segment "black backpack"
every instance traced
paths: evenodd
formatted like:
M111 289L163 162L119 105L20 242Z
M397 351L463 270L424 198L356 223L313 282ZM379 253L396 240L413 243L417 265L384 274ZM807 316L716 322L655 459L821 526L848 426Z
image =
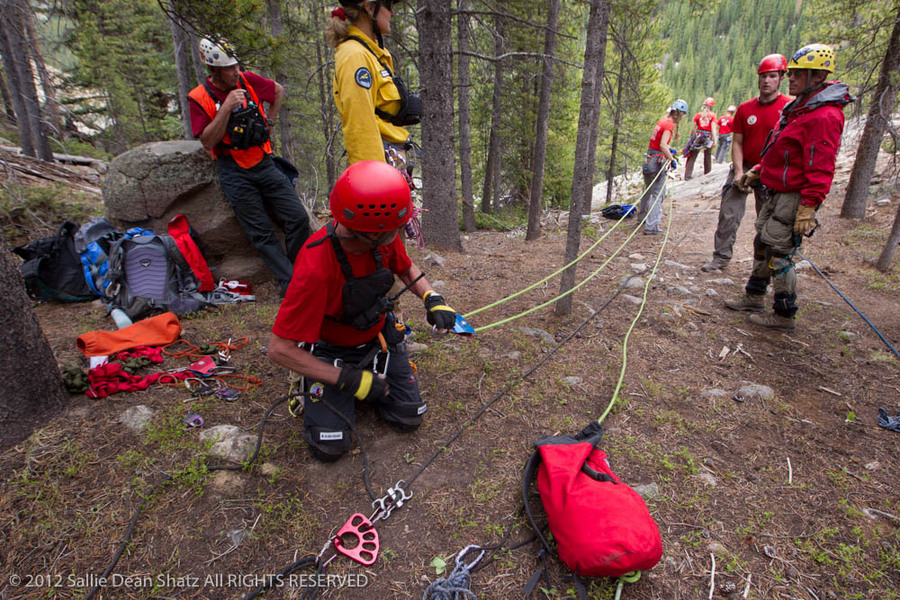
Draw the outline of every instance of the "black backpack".
M210 304L206 296L199 292L199 283L178 249L174 239L165 235L139 235L131 238L125 237L115 242L109 250L108 286L105 291L110 310L118 308L125 312L132 320L142 319L154 313L170 311L180 315L196 311Z
M86 281L80 254L76 251L74 237L80 226L76 224L66 220L59 228L55 236L36 240L24 246L13 248L12 252L26 260L19 268L25 282L27 292L32 299L38 301L53 300L68 302L89 300L97 297Z

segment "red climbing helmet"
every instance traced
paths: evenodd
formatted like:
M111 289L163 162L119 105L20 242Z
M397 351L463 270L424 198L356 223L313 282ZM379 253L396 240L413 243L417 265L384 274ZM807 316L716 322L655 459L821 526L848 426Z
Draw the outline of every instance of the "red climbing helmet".
M787 72L787 61L786 57L780 54L771 54L764 57L760 62L758 69L758 75L765 72L776 71L783 73Z
M714 107L715 103L715 99L711 97L707 97L704 103L704 106Z
M337 222L352 230L364 232L385 232L400 228L408 222L412 215L412 205L409 184L399 171L383 161L367 160L352 164L339 176L330 195L330 208L333 216Z

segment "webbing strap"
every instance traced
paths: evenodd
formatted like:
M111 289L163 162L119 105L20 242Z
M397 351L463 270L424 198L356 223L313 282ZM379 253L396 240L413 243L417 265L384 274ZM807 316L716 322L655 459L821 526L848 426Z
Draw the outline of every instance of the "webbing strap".
M363 40L356 36L349 36L345 39L357 41L359 43L374 56L379 63L388 73L392 80L394 77L393 72ZM376 107L374 109L376 115L382 119L387 121L396 116Z

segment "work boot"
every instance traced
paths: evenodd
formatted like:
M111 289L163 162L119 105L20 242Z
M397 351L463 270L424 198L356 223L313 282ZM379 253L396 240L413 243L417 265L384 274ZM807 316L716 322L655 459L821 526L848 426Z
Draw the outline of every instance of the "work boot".
M707 272L720 270L728 267L730 260L715 255L712 261L702 266L701 269L702 272Z
M765 295L761 295L749 294L745 292L739 299L725 300L725 306L731 310L753 312L763 312L765 309L764 300L765 302Z
M749 316L749 321L756 325L772 329L790 332L794 330L796 325L795 319L790 317L786 317L773 312L767 312L764 314L754 314Z

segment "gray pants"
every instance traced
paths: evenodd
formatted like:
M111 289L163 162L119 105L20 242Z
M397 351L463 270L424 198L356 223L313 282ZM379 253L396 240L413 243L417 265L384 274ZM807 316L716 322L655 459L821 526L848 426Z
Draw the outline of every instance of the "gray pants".
M717 228L714 237L714 256L729 261L733 255L733 245L742 219L745 213L747 193L741 191L733 185L734 177L734 166L732 165L723 187ZM753 188L755 200L756 215L760 213L764 200L764 191L762 187ZM744 168L745 172L754 166L744 162Z
M757 235L754 241L754 253L752 271L745 289L750 294L765 294L768 283L771 279L774 290L774 312L785 317L793 317L797 311L796 299L797 279L793 266L793 251L796 243L799 248L799 241L792 231L800 198L800 193L772 193L765 201L755 223Z
M646 157L642 168L642 172L646 189L639 200L638 221L643 220L644 216L649 214L644 226L646 232L659 231L662 212L662 202L664 195L667 176L666 172L669 162L662 154L654 154Z
M719 164L723 163L727 155L730 148L732 138L732 134L721 134L718 139L718 145L716 153L716 163Z

